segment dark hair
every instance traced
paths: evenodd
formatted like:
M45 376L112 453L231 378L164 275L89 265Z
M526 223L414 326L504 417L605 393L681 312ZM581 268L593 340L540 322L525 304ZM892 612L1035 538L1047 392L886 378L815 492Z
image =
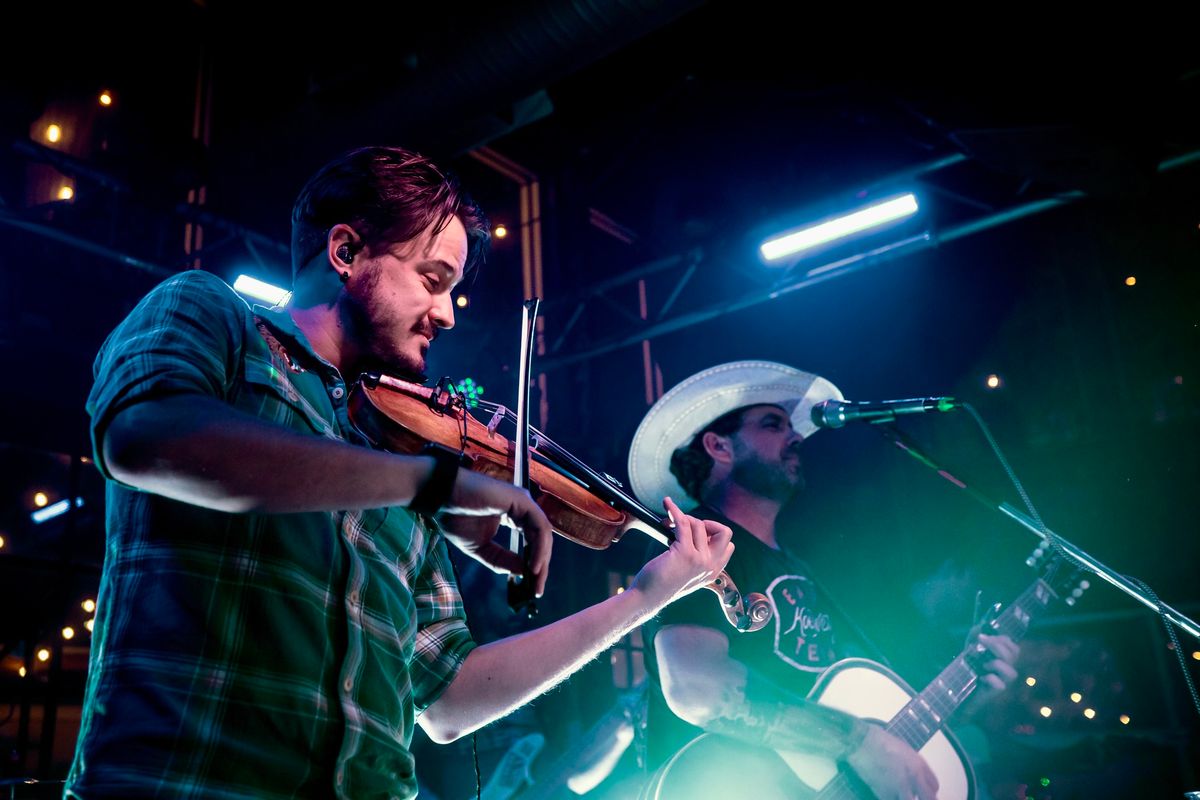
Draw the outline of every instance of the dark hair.
M705 433L712 432L722 436L729 436L741 428L748 407L742 407L726 413L712 422L694 436L688 445L676 449L672 454L669 470L689 496L700 502L703 485L711 473L714 462L705 449L703 443Z
M292 279L325 247L330 228L339 223L350 225L366 244L372 249L410 242L432 225L439 232L457 215L467 231L468 251L465 270L469 271L483 259L490 236L487 218L480 208L461 187L456 177L440 169L428 158L402 148L376 146L353 150L328 163L309 179L299 194L292 210Z

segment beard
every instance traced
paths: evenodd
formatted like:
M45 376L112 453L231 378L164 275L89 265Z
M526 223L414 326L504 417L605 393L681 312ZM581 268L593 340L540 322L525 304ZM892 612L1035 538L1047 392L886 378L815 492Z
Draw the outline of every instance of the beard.
M355 292L343 292L338 301L340 318L352 341L356 343L359 349L357 364L359 372L377 372L417 383L425 383L425 359L421 357L415 358L398 348L380 332L395 328L388 310L381 308L375 300L375 290L378 279L377 273L371 273L360 283ZM424 321L412 327L411 332L417 335L436 335L436 330L428 331L428 322Z
M747 458L736 461L731 471L731 480L736 484L757 495L784 503L790 500L804 488L805 484L802 470L798 468L794 476L783 463L770 464L756 458Z

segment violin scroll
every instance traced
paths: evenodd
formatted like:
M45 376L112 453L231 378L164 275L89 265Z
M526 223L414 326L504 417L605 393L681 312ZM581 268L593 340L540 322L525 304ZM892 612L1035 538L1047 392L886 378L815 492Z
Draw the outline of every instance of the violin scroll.
M743 597L727 573L721 572L716 578L704 586L716 594L720 602L721 608L727 619L739 632L754 632L760 630L772 618L772 611L768 598L761 593L753 592Z

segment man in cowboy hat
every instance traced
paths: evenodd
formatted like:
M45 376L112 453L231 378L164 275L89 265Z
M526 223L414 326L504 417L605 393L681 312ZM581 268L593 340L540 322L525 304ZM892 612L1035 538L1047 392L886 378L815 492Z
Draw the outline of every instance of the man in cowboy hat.
M728 635L710 597L684 598L646 626L647 664L652 683L649 717L648 761L656 767L703 731L726 735L733 763L725 771L736 776L732 791L740 796L764 796L748 783L771 766L758 760L773 750L807 753L845 765L879 798L935 798L938 781L921 755L880 726L803 698L821 672L848 653L845 640L852 639L853 624L840 615L803 562L780 547L776 521L782 508L803 486L799 446L818 429L811 420L811 407L827 399L843 400L840 391L826 379L773 362L744 361L720 365L691 376L667 393L652 407L636 432L628 460L633 491L650 506L661 505L662 497L689 497L699 518L720 520L732 527L737 548L727 570L743 590L765 590L775 615L766 629L753 633ZM1015 679L1016 645L1007 637L980 635L978 640L990 651L982 682L994 692ZM706 784L684 791L716 795L716 787ZM772 780L795 780L788 772L774 770ZM782 784L781 796L793 794Z

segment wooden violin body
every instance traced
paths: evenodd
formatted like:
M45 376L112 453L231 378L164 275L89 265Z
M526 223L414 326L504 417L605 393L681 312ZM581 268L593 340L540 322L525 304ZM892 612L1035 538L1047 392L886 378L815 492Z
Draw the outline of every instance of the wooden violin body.
M515 443L478 420L463 408L455 408L453 395L438 396L442 390L381 378L374 387L364 384L351 396L351 412L360 431L392 452L418 454L431 443L462 453L468 469L508 483L512 483ZM531 492L557 532L572 541L593 549L605 549L620 538L633 522L632 515L619 510L595 495L582 489L578 482L535 457L530 462ZM368 403L376 413L364 413L361 403ZM412 403L414 395L427 403ZM536 443L530 453L537 453Z

